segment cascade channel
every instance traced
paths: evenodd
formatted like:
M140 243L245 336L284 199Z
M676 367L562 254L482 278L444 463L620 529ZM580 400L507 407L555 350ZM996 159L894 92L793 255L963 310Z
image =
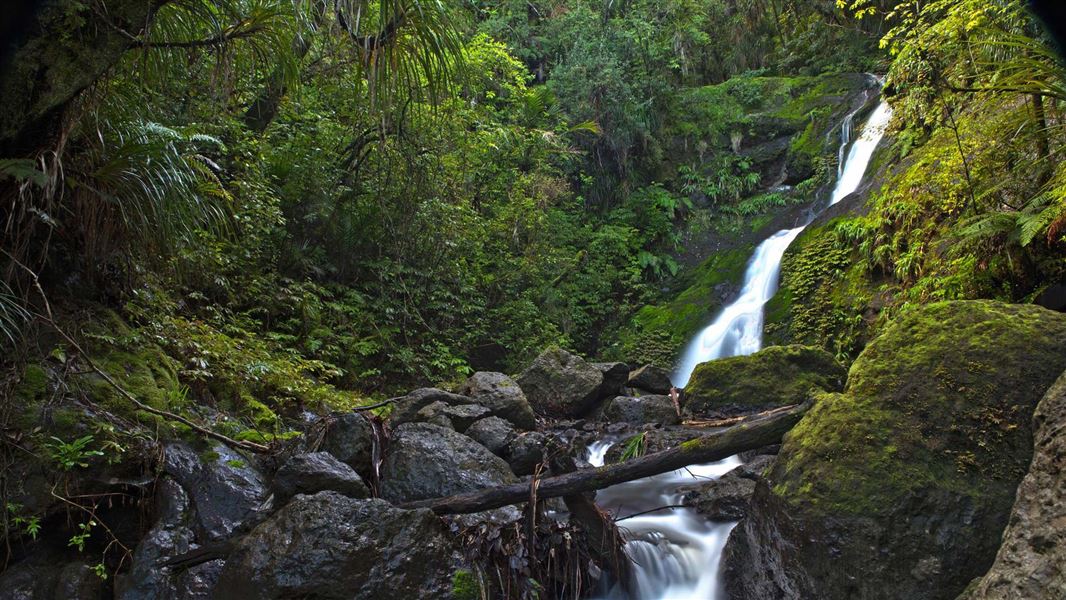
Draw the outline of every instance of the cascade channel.
M646 513L656 508L678 505L682 499L677 490L680 486L718 478L743 463L735 456L718 462L696 466L607 488L597 493L597 505L615 514L627 536L626 550L634 562L629 595L616 585L602 596L608 600L719 600L725 597L718 576L720 558L730 532L736 523L711 523L689 508L674 508ZM723 308L715 320L698 334L686 348L673 379L675 385L684 388L697 364L717 359L750 354L761 350L764 306L776 292L781 262L788 247L810 222L800 226L775 233L758 246L748 265L741 293L733 303ZM883 100L869 117L858 139L851 144L853 113L846 118L841 129L840 165L837 182L829 202L830 207L857 190L863 179L873 154L892 115L891 107ZM614 440L605 439L590 445L588 461L595 466L601 466Z

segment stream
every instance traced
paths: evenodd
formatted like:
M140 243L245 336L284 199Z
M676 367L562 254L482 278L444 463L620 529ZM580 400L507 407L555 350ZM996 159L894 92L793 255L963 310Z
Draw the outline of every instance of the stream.
M602 597L606 600L720 600L725 597L718 574L721 556L729 535L736 522L712 523L690 508L670 508L648 513L644 511L681 504L678 487L720 477L743 463L735 456L724 460L618 485L599 491L596 499L597 505L613 513L627 536L626 550L635 564L629 594L616 585ZM672 380L679 387L684 387L698 364L716 359L751 354L761 349L765 305L776 293L781 262L788 247L809 224L809 220L801 226L776 232L757 247L747 268L741 292L735 301L722 309L714 321L694 337L684 352ZM837 182L829 202L830 207L857 190L862 182L873 154L892 115L891 107L883 100L870 115L858 139L851 143L852 124L857 111L847 116L841 128L840 165ZM615 441L605 439L590 445L588 460L593 466L602 466L607 452Z

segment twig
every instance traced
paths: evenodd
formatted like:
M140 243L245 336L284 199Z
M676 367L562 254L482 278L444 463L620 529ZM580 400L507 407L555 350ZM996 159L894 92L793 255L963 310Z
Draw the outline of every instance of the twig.
M178 422L208 437L222 442L230 446L258 453L268 453L272 451L269 446L247 441L239 441L218 433L177 414L164 410L155 408L140 401L118 383L92 360L76 340L72 337L55 322L50 304L35 272L6 251L0 250L18 266L28 273L44 304L45 314L34 311L34 315L55 330L81 357L89 367L122 396L133 404L139 409L154 415Z
M350 410L353 412L364 412L387 406L396 402L403 399L405 397L397 397L391 399L380 402L375 404L355 407Z
M616 518L615 517L614 522L618 522L660 511L669 509L688 508L688 506L681 504L676 504L674 505L667 505L631 514L624 517Z

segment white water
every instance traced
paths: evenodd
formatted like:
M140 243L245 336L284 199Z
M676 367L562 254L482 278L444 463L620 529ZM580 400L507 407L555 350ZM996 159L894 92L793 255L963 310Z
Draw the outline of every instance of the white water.
M721 600L724 596L718 576L720 559L730 532L736 523L711 523L690 508L672 508L639 515L621 521L619 525L628 532L626 548L635 564L629 596L617 586L606 594L609 599L632 598L636 600ZM715 359L754 353L761 348L764 306L776 291L781 259L789 246L807 224L797 228L779 231L763 242L756 250L748 266L741 295L690 343L672 380L680 387L686 385L696 364ZM737 456L725 460L614 486L597 493L596 503L621 518L661 507L681 504L681 495L676 490L682 485L719 477L742 464ZM838 180L830 201L830 206L857 190L862 181L874 151L893 113L887 103L882 102L872 114L838 170ZM588 461L595 466L602 466L612 441L601 441L590 445ZM846 118L842 128L841 159L850 142L853 114Z
M751 354L761 349L764 312L764 305L776 294L780 265L785 252L794 239L804 230L806 224L797 228L779 231L763 242L756 250L747 268L744 284L740 296L731 304L723 309L716 319L696 336L685 350L673 378L675 385L684 388L697 364L721 358ZM874 151L881 139L892 114L891 106L882 101L869 118L858 140L851 146L830 199L830 206L857 190L862 181ZM841 157L850 139L853 114L848 116L842 128Z

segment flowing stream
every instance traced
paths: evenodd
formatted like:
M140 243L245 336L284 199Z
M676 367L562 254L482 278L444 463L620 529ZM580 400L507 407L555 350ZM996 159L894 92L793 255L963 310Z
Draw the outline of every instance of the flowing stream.
M720 559L730 532L736 523L713 523L688 508L653 509L678 505L681 501L680 486L717 478L742 464L736 456L718 462L697 466L608 488L597 493L596 503L615 514L627 535L627 551L634 561L633 578L628 595L617 585L606 593L607 599L662 600L718 600L724 597L718 575ZM693 370L700 363L726 357L751 354L761 349L764 311L764 305L775 294L781 262L787 248L806 226L779 231L758 246L748 266L740 296L723 309L715 320L696 336L686 349L672 381L681 388L687 384ZM853 112L842 124L840 155L842 159L837 182L829 203L833 205L859 188L874 152L892 115L890 106L882 101L868 119L859 138L851 143ZM588 461L595 466L602 466L613 441L603 440L590 445Z

